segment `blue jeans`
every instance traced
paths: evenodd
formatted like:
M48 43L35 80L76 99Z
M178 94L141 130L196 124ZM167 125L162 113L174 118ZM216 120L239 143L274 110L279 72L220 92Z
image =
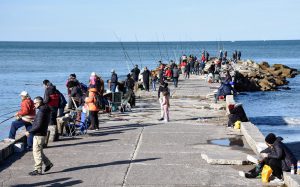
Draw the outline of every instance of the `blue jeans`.
M24 126L26 126L26 130L29 131L32 127L33 126L29 123L22 120L17 120L12 122L9 134L9 138L14 139L15 139L16 133L18 129ZM30 147L32 147L33 141L33 136L30 132L30 136L28 137L27 138L27 145Z
M111 92L114 93L115 93L117 84L115 83L111 83Z
M156 91L156 81L152 81L152 91Z

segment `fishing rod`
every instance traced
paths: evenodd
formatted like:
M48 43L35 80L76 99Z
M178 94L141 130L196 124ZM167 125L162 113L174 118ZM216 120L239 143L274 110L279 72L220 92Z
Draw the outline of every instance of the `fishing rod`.
M138 50L139 58L141 65L141 69L142 67L142 62L140 53L139 44L136 34L135 37L137 42L137 46Z
M160 47L159 40L157 35L156 33L157 42L159 50L160 55L160 59L162 62L162 55Z
M13 118L15 116L12 116L0 122L0 124L1 124Z
M117 35L118 34L114 33L116 38L117 38L117 41L118 39L120 43L123 50L124 55L126 64L127 64L128 72L130 72L129 64L128 63L127 58L130 59L130 60L132 59L128 58L129 56L126 51L124 46L123 45L122 41L121 40ZM133 65L132 61L131 61L132 65Z
M167 59L168 62L170 60L169 51L168 53L168 48L166 46L165 50L166 49L168 61ZM166 42L164 34L162 34L163 36L164 42Z
M13 111L12 111L2 115L0 115L0 117L6 116L7 115L18 111L19 110L15 110Z
M0 110L0 112L5 111L11 109L15 109L21 107L19 106L14 106L16 107L12 107Z

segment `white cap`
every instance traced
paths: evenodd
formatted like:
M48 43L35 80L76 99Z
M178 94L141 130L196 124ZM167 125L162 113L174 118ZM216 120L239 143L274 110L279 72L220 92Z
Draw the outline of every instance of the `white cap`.
M112 68L111 73L114 73L116 71L113 69Z
M96 74L97 73L93 72L92 71L91 76L95 76Z
M28 92L24 91L23 90L20 94L20 96L29 96Z

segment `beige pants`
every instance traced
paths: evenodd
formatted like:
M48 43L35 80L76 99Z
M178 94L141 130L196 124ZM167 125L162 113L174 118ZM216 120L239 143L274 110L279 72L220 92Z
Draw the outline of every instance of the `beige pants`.
M42 171L42 163L43 163L47 166L52 163L50 161L43 152L43 144L44 146L46 136L34 136L33 139L33 155L35 163L34 170L36 170L40 172Z

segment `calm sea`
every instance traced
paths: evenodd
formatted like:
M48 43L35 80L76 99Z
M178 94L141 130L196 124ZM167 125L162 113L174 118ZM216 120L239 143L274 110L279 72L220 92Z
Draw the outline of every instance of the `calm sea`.
M151 69L157 66L157 61L160 60L166 61L170 59L178 59L181 54L193 54L199 56L202 50L207 50L211 56L216 56L218 50L221 49L227 50L230 57L234 50L240 50L242 53L242 59L252 59L258 62L267 61L271 64L278 63L282 63L295 68L300 69L300 41L238 41L234 42L130 42L120 43L86 42L82 43L62 42L0 42L0 85L1 89L0 94L0 121L5 120L14 113L4 115L18 109L20 102L19 93L23 90L28 91L32 97L43 95L44 90L42 86L42 80L48 79L55 84L61 92L66 93L65 83L70 73L75 73L81 82L87 83L90 73L94 71L101 75L106 80L109 78L111 69L115 69L118 75L122 78L124 78L133 65L146 66ZM249 117L256 123L263 133L274 132L282 136L289 142L300 141L300 116L299 118L300 107L300 76L290 80L291 90L283 90L276 92L266 92L246 93L238 96L238 100L243 103ZM0 125L0 139L7 137L11 120Z

